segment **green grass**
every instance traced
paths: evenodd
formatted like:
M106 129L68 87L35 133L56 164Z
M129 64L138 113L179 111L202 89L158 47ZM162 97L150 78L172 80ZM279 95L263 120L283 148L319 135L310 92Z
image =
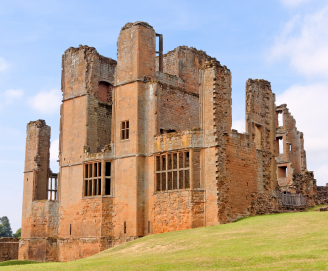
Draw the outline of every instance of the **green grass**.
M11 261L0 262L0 267L5 266L21 265L32 264L38 264L34 261L25 261L13 260L9 260Z
M315 207L312 211L298 213L278 214L252 217L229 224L148 236L103 252L88 258L66 263L45 263L2 267L1 270L47 270L51 271L60 270L328 270L328 212L317 212Z

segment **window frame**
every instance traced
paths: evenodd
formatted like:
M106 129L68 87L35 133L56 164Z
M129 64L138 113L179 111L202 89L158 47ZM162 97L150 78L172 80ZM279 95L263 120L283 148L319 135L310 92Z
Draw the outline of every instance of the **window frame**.
M93 160L91 161L85 161L83 164L83 185L82 198L110 197L114 197L114 193L113 170L113 160ZM110 179L110 194L106 195L106 179ZM106 164L110 162L110 176L106 176ZM97 173L95 173L95 168L97 168ZM90 186L91 188L91 194L90 191ZM88 173L85 171L88 170ZM94 166L97 165L97 167Z
M120 130L120 135L121 141L125 140L129 140L130 131L129 130L130 126L129 124L129 120L123 120L125 121L121 121Z
M48 181L47 192L47 196L49 201L58 201L58 174L53 173L49 176Z
M185 150L169 151L171 152L161 153L154 155L155 159L154 160L154 181L154 192L156 193L161 192L165 192L177 190L193 189L193 174L192 157L193 149L183 149ZM170 166L169 162L169 155L171 160L172 161ZM168 183L171 177L171 185ZM165 185L163 182L163 178L165 178ZM175 154L176 156L176 167L175 164ZM179 180L182 176L182 181ZM159 158L159 164L157 163ZM186 163L188 159L188 164ZM176 181L176 186L174 185Z

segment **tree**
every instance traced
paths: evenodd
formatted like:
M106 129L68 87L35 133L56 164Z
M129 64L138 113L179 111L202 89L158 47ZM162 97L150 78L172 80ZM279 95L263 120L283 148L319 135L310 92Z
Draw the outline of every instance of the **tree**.
M12 237L13 235L9 220L7 216L4 216L0 218L0 221L3 226L5 230L4 233L0 234L0 237Z
M5 232L5 229L3 225L1 223L0 225L0 237L4 237L3 236Z
M15 238L21 238L21 228L19 228L13 236Z

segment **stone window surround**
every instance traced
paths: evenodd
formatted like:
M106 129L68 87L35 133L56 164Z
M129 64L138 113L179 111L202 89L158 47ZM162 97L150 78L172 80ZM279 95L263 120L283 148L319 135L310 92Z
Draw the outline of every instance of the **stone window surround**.
M192 159L191 155L192 151L189 149L182 149L184 150L170 151L156 155L154 160L155 178L155 185L154 189L155 193L158 192L165 192L173 190L192 189L192 172L191 163ZM172 162L170 166L169 160L170 156ZM165 183L162 182L165 177ZM169 181L171 176L171 184ZM182 176L182 181L179 180ZM176 160L176 165L174 164ZM164 160L165 166L163 163Z
M83 163L83 185L82 198L89 198L110 197L114 197L114 192L113 169L113 160L101 159L103 160L95 160L87 161ZM86 181L89 181L92 180L92 190L91 195L86 195ZM88 177L86 177L86 165L92 165L91 164L93 165L92 175L90 178L89 175L91 173L88 173ZM106 194L106 183L110 182L110 194ZM95 184L94 180L98 180L97 183L97 187L99 184L99 179L100 181L100 187L101 187L100 191L97 191L98 186L97 188L93 185ZM110 165L110 174L106 173L106 163L108 166L108 162ZM97 164L97 176L94 175L96 175L94 169L95 164L96 166ZM88 166L88 170L89 170L89 166ZM100 172L99 170L100 167Z

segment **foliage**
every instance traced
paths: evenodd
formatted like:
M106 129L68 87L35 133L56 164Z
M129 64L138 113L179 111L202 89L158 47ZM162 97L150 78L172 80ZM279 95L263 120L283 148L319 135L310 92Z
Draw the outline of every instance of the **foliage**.
M15 232L17 233L13 234L13 237L16 238L21 238L21 228L20 228Z
M313 212L290 213L250 217L234 223L146 236L135 241L123 244L88 258L65 263L44 263L20 266L2 267L1 270L29 270L33 271L76 270L198 270L328 270L328 262L327 246L328 242L328 212Z
M13 235L9 220L7 216L4 216L0 218L0 221L3 226L5 230L2 234L0 232L0 237L13 237Z
M2 237L5 233L5 228L1 223L0 225L0 237Z

